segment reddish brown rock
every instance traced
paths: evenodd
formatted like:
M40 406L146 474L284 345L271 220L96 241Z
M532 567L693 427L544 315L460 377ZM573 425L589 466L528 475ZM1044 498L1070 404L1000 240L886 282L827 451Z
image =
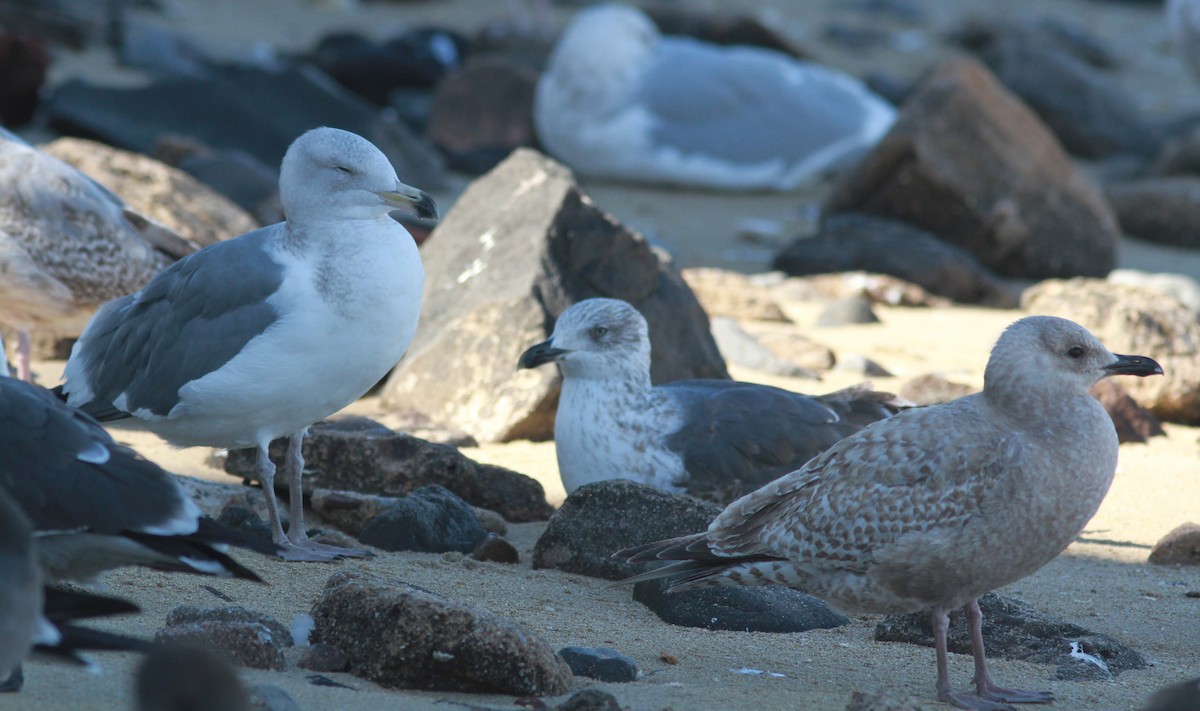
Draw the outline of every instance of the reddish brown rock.
M1156 543L1149 555L1149 563L1164 565L1200 565L1200 525L1189 522L1181 525L1172 530Z
M561 695L570 689L573 677L568 666L543 639L523 628L484 609L452 601L404 582L358 571L344 570L332 575L312 612L316 624L313 641L333 645L346 652L350 672L388 687L515 695Z
M1063 317L1074 321L1089 329L1113 352L1148 356L1159 362L1165 371L1163 376L1122 380L1121 384L1135 400L1163 420L1188 424L1200 423L1200 326L1194 313L1173 296L1146 288L1094 279L1047 280L1025 290L1022 296L1022 308L1032 313Z
M856 167L843 177L825 204L826 214L850 211L864 212L913 224L969 251L1000 275L1029 278L1106 275L1114 266L1118 232L1115 218L1100 194L1072 161L1053 135L1023 103L1007 91L984 66L974 61L955 58L936 67L904 104L894 127Z
M976 392L975 388L965 384L950 381L936 374L927 374L912 378L904 383L898 391L900 397L913 403L918 406L925 406L942 403Z
M432 102L427 133L431 141L448 156L450 166L471 173L481 173L489 170L519 147L536 145L533 121L533 101L538 75L532 67L504 57L492 55L471 60L445 77L439 84Z
M1113 420L1120 443L1134 442L1144 443L1154 436L1166 436L1161 421L1150 411L1142 407L1132 398L1121 384L1108 378L1092 388L1092 393L1102 404Z

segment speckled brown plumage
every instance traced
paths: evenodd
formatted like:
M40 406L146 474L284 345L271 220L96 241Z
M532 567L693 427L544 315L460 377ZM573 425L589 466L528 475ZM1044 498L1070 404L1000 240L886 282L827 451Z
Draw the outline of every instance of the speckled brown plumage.
M893 613L933 609L935 627L945 624L945 611L964 605L977 623L977 596L1029 575L1060 553L1078 534L1098 508L1112 480L1117 461L1117 439L1110 418L1088 391L1097 380L1112 374L1148 375L1162 371L1154 361L1134 356L1115 356L1078 324L1050 317L1029 317L1013 323L996 344L986 370L984 391L941 405L907 411L865 427L799 469L730 504L704 533L620 552L632 561L682 560L635 579L681 575L673 590L699 586L781 584L803 589L848 612ZM995 702L1046 702L1048 695L995 688L986 674L981 637L976 652L978 698L951 692L945 666L944 629L940 628L938 697L967 709L1003 708Z

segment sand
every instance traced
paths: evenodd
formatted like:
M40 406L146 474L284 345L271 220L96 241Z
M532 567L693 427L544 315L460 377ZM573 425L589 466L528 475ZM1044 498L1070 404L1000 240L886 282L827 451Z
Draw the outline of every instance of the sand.
M238 558L270 582L266 585L134 570L111 573L103 589L139 603L144 613L106 626L150 638L177 605L223 606L208 586L237 603L287 622L310 609L330 574L345 568L377 571L513 619L553 645L611 646L636 660L645 677L631 684L600 684L631 709L835 709L844 707L852 691L888 688L934 706L934 650L871 640L876 617L861 616L842 628L798 634L753 634L677 628L661 622L621 589L605 589L603 581L530 567L531 550L544 524L512 525L509 536L521 553L520 565L477 563L456 555L382 554L373 560L315 564L286 563L239 552ZM1155 688L1200 674L1199 599L1184 596L1200 589L1200 568L1158 568L1145 563L1151 545L1179 523L1200 519L1200 488L1195 485L1197 428L1167 425L1168 436L1144 445L1123 445L1117 478L1100 511L1077 542L1040 572L1001 591L1092 630L1117 637L1147 656L1150 668L1122 673L1115 682L1057 682L1050 667L994 659L993 674L1004 684L1053 690L1061 709L1135 709ZM1075 19L1110 42L1124 64L1117 76L1146 111L1159 118L1200 110L1200 95L1184 76L1153 6L1071 0L944 0L919 3L930 16L927 25L904 29L908 50L853 51L823 43L820 29L831 19L862 21L833 3L776 0L764 10L827 62L857 72L885 67L903 78L915 78L938 50L938 36L967 15L995 16L1035 10ZM678 263L760 271L794 231L811 224L826 184L785 195L725 195L583 182L597 204L671 249ZM261 42L284 52L302 51L327 31L354 28L380 38L418 20L472 31L490 18L546 6L541 2L487 3L487 14L472 0L403 3L275 0L164 0L166 23L183 30L202 45L225 56L248 52ZM813 327L820 304L794 309L795 324L759 324L761 328L796 329L840 354L862 353L884 364L898 377L874 379L880 389L896 389L905 378L930 372L979 386L988 349L1001 329L1022 313L962 307L931 310L879 307L882 324L822 329ZM130 709L136 656L104 653L100 675L33 662L26 666L26 690L1 701L5 709ZM347 674L326 675L354 689L314 687L294 665L299 652L289 649L286 672L240 671L246 682L278 684L307 710L448 708L442 701L507 707L512 697L387 690ZM551 443L519 442L465 449L467 456L519 470L541 480L552 504L563 500ZM113 434L176 473L240 489L240 482L215 469L207 449L174 450L146 432L114 427ZM76 76L113 83L138 84L145 76L115 66L109 51L63 53L53 70L53 82ZM1200 276L1200 254L1124 241L1121 265ZM734 376L814 393L858 383L855 375L831 371L819 382L774 377L733 367ZM951 655L954 682L965 689L972 670L969 656ZM561 24L571 9L555 5L533 23L549 30ZM56 383L62 362L38 362L34 368L44 383ZM349 411L389 419L374 398L353 405ZM694 7L753 6L750 1L693 0ZM758 222L754 239L742 235L751 220ZM737 673L739 669L770 671L783 676ZM674 666L659 660L663 652L679 659ZM452 192L435 196L448 207ZM575 689L593 684L578 678Z

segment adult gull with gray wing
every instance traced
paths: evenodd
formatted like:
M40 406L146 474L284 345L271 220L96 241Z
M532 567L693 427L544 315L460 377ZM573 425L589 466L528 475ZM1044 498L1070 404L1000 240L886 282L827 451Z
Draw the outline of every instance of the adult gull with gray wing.
M309 426L360 398L398 362L415 334L425 277L415 241L388 213L405 206L423 217L435 217L436 208L427 194L401 183L384 154L361 136L331 128L317 128L299 137L287 151L280 170L280 196L287 220L202 249L161 272L139 292L103 305L78 341L67 364L63 389L70 403L104 419L133 415L173 445L258 449L257 474L263 486L274 539L287 559L323 560L362 552L322 545L307 539L303 516L301 444ZM266 453L271 439L290 435L286 466L290 500L290 526L285 535L273 491L275 467Z

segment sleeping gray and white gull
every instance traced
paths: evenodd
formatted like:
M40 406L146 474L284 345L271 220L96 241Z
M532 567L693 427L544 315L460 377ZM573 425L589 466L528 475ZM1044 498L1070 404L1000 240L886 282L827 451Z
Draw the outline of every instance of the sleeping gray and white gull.
M560 38L536 89L534 117L538 137L549 152L580 174L601 178L744 190L790 190L820 172L843 165L867 151L891 128L896 110L855 79L837 71L778 52L751 47L723 47L688 38L661 35L651 19L640 10L625 5L605 4L579 10Z
M221 550L228 544L251 548L267 554L275 553L272 545L255 541L201 516L201 512L174 477L130 448L117 444L102 426L87 415L63 403L49 390L7 377L0 377L0 486L18 503L36 530L39 561L47 580L90 580L109 568L134 565L260 581L256 575Z
M330 127L307 131L290 146L280 166L280 196L287 220L205 248L168 267L138 292L103 306L78 340L65 369L63 390L69 402L105 419L131 415L144 421L148 428L174 445L258 449L257 473L264 490L274 540L288 559L323 560L362 552L322 545L307 539L303 516L301 443L309 426L360 398L399 361L413 337L419 316L424 276L418 249L410 234L388 214L401 207L413 208L420 217L436 217L434 202L424 193L400 182L384 154L360 136ZM286 465L290 499L290 527L284 534L273 490L275 467L266 453L271 439L290 435Z
M939 405L909 410L864 428L797 470L732 503L702 533L636 547L615 554L632 562L678 561L625 582L682 575L670 589L730 585L786 585L820 597L846 612L889 614L931 609L936 650L938 699L960 708L991 710L1008 708L1005 703L1049 703L1050 693L1001 688L992 682L986 665L978 596L1034 573L1068 547L1099 508L1115 473L1119 445L1111 419L1088 390L1102 378L1119 374L1142 376L1163 373L1158 364L1146 357L1114 355L1083 327L1063 319L1036 315L1016 321L1000 336L987 362L984 391ZM949 610L964 605L970 627L977 697L951 690L946 644Z
M685 491L726 502L788 472L869 423L890 416L905 404L893 395L862 387L811 397L764 385L722 380L681 380L653 387L650 377L651 347L646 319L630 304L616 299L594 298L575 303L558 317L551 338L526 350L519 362L523 369L557 361L564 378L555 421L555 442L560 474L567 493L594 481L623 478L671 491Z
M0 323L17 331L16 363L19 377L29 381L30 331L45 327L76 335L101 303L137 290L168 263L195 250L195 245L129 208L121 199L73 167L33 147L10 132L0 129L0 183L6 187L0 194L0 284Z

